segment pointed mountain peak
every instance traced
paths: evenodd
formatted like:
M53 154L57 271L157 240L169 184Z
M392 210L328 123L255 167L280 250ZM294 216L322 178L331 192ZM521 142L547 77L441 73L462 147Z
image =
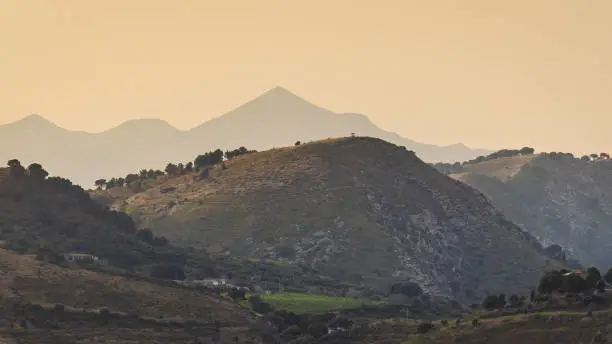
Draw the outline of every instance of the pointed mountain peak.
M8 124L8 126L12 126L23 127L29 129L52 128L59 128L54 123L43 117L37 114L32 114L21 119L14 122Z
M281 116L298 116L322 114L331 114L331 112L305 100L292 92L280 86L276 86L250 101L231 111L222 117L228 116L233 117L262 117L269 118Z
M263 95L268 95L283 96L287 96L298 97L294 93L281 86L277 86L265 92Z
M49 124L53 125L53 123L42 116L37 114L32 114L30 115L25 117L20 120L16 121L18 122L32 124Z
M104 134L125 135L144 135L148 134L153 135L167 135L179 133L180 131L164 120L152 118L144 118L142 119L134 119L128 120L117 126L103 132Z

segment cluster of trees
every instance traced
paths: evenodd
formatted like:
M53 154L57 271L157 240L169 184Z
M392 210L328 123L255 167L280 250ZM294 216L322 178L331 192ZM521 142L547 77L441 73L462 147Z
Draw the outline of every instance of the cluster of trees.
M594 267L590 267L585 272L576 271L572 271L565 269L551 271L542 276L537 287L537 292L541 295L549 295L554 293L571 294L577 294L596 290L600 292L605 291L606 282L612 285L612 269L609 269L603 277L598 269ZM511 295L508 300L504 294L499 295L490 295L485 298L481 306L485 309L500 309L507 306L514 307L522 307L527 301L526 296ZM537 301L542 296L537 296L535 288L531 293L530 298L531 302Z
M109 180L103 179L99 179L94 182L94 185L99 189L105 188L107 189L111 189L115 187L122 187L126 185L129 185L137 181L141 181L150 179L154 179L165 174L163 171L159 170L148 169L144 169L137 173L130 173L124 177L112 178Z
M20 161L16 159L12 159L7 162L8 174L13 180L19 180L23 179L28 178L35 180L43 180L47 178L50 174L38 163L32 163L26 168L22 165Z
M550 294L554 292L565 293L577 293L584 292L589 290L596 289L603 291L605 287L605 281L612 283L612 269L610 269L603 277L598 269L594 267L591 267L587 269L584 277L577 273L564 269L552 271L544 275L541 279L538 286L538 291L543 294Z
M486 161L492 160L500 158L516 156L523 155L530 155L535 153L535 149L530 147L524 147L520 149L503 149L490 154L486 156L480 156L474 159L465 162L462 164L473 164L481 162Z
M516 156L523 155L530 155L535 153L535 149L530 147L524 147L520 149L503 149L490 154L486 156L480 156L474 159L462 162L448 163L435 163L430 165L437 169L441 173L445 174L449 174L460 173L465 171L464 165L474 164L486 161L494 160L500 158Z
M131 173L124 177L114 178L109 180L103 179L97 179L94 183L97 189L111 189L117 187L130 186L138 182L142 182L148 180L156 180L158 177L166 175L170 177L174 177L202 170L207 167L216 165L226 160L232 159L240 156L256 152L255 150L250 150L242 146L236 149L225 151L218 149L197 156L193 162L181 163L168 163L163 171L150 169L144 169L137 173Z
M504 149L485 156L480 156L474 159L462 162L448 163L437 163L429 164L441 173L446 174L452 174L465 172L465 165L473 164L505 157L534 154L535 150L530 147L524 147L520 149ZM601 161L610 160L610 154L606 153L598 153L600 154L592 153L594 154L585 155L580 158L580 160L587 162ZM547 157L555 159L562 158L578 159L571 153L554 152L549 152L547 153L542 153L542 157Z
M153 278L163 279L170 280L181 280L179 281L185 280L186 277L182 267L175 265L156 265L151 268L150 276Z
M610 159L610 155L607 153L601 153L599 154L593 153L591 154L582 156L581 159L581 160L586 162L597 161L608 160Z
M507 300L505 294L501 293L503 294L497 295L490 295L486 297L482 304L482 308L487 309L499 309L503 308L507 306L514 307L521 307L526 301L526 297L524 296L519 297L518 295L512 294Z
M331 313L326 313L318 315L310 314L297 314L282 310L268 312L265 318L268 322L276 327L280 333L280 337L273 341L266 342L279 342L279 339L286 340L300 340L300 338L307 339L309 343L313 340L319 340L329 334L329 329L341 329L348 330L353 328L355 324L349 318ZM253 297L248 300L253 305L258 303L262 300Z

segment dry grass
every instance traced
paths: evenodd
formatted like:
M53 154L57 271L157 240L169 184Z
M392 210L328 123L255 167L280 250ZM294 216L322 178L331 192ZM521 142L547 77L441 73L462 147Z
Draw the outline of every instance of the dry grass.
M439 174L406 150L377 139L358 137L326 140L245 155L212 168L209 177L199 180L196 173L169 180L161 185L130 197L121 207L140 219L141 226L152 228L156 235L162 235L178 245L204 247L211 253L262 258L280 257L309 265L323 275L333 276L339 280L349 281L356 276L362 283L384 291L397 279L394 274L399 270L410 276L447 289L450 282L438 282L443 274L452 280L460 276L460 289L474 291L474 299L480 300L481 288L494 292L502 292L515 283L525 289L536 281L545 265L544 259L518 230L494 215L487 200L466 186ZM459 261L466 270L460 274L453 273L451 267ZM171 187L174 191L160 192Z
M28 301L39 304L63 304L68 307L91 309L106 307L114 311L139 314L140 316L193 318L229 320L238 324L247 324L250 320L250 315L235 305L199 291L166 286L128 278L103 274L77 268L69 269L41 263L30 257L17 255L0 249L0 295L11 298L19 295Z
M519 172L523 166L539 155L535 154L533 155L522 155L491 160L473 164L464 165L465 172L454 174L451 177L458 180L465 180L466 177L471 174L478 174L496 178L502 181L505 181L511 178Z

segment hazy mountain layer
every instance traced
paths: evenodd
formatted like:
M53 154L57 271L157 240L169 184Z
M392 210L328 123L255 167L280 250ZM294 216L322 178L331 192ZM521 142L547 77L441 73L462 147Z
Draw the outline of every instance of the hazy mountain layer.
M554 243L566 249L570 257L576 258L585 265L593 265L606 269L612 265L612 190L612 160L588 161L577 159L568 154L542 154L535 156L505 158L463 167L469 171L452 176L481 191L503 210L509 219L525 228L547 245Z
M39 116L34 115L13 123L0 126L0 161L19 157L24 163L39 162L55 175L62 175L85 187L91 186L96 179L122 176L146 168L164 168L167 162L192 161L197 155L212 149L232 149L242 146L259 150L289 145L299 140L303 142L331 137L348 136L353 132L359 135L377 137L406 147L417 152L418 156L428 161L448 161L463 160L487 153L483 150L474 150L459 144L446 147L440 147L416 142L376 127L366 116L355 114L337 114L314 105L281 88L277 87L236 109L188 131L181 131L160 120L149 119L129 121L115 128L99 133L90 133L70 131L59 127Z

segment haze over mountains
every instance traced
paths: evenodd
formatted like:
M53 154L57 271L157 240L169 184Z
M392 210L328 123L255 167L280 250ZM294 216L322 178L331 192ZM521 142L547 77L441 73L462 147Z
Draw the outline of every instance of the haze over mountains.
M64 129L38 115L33 115L12 123L0 126L0 160L18 158L25 164L36 162L43 164L52 174L64 176L85 187L90 186L96 178L124 175L145 168L162 168L169 162L192 160L197 155L212 149L220 148L224 150L245 146L250 149L261 150L290 145L297 141L308 141L354 134L380 138L415 151L420 158L428 162L467 160L491 152L483 149L472 149L460 144L443 147L417 142L379 128L364 115L351 113L335 113L310 103L281 87L276 87L230 112L184 132L162 120L152 119L131 120L104 132L92 133Z

